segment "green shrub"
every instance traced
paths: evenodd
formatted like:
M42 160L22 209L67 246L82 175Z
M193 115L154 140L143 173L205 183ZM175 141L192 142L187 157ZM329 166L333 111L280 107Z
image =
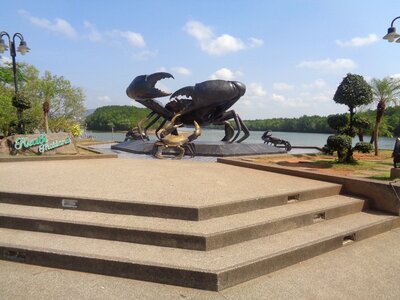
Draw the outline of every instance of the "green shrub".
M353 149L355 151L357 151L363 153L370 153L372 150L373 149L372 144L365 142L358 142Z
M350 136L341 134L342 135L332 135L328 137L327 142L328 147L337 151L340 149L348 148L352 146L351 145L352 141Z
M338 135L333 135L329 136L327 140L327 147L333 151L336 151L338 155L338 161L341 162L350 162L352 159L352 140L350 136L342 134Z

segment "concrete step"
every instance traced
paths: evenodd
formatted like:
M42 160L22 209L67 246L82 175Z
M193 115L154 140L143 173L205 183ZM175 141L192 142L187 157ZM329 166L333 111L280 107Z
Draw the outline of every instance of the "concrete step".
M318 255L389 230L400 225L399 217L390 216L372 212L362 212L318 223L308 226L206 252L113 241L17 230L0 228L0 247L1 259L59 268L123 277L217 291L274 271Z
M157 200L154 196L146 196L152 201L146 200L140 201L131 199L114 197L103 198L97 197L81 197L65 195L53 195L38 193L20 193L0 191L0 203L16 204L21 205L77 210L82 211L91 211L105 213L155 217L197 221L220 217L265 208L277 206L293 202L310 200L339 194L341 190L341 185L310 180L303 187L299 181L298 186L285 189L290 192L280 192L270 191L271 187L265 188L265 192L260 191L256 197L246 197L245 193L242 193L241 198L233 195L228 198L215 192L209 195L198 193L196 198L191 193L190 195L196 199L188 199L186 204L178 204L182 200L171 198L169 202L164 199ZM248 187L249 194L252 194Z
M16 229L112 240L162 246L206 251L265 236L335 218L360 211L365 207L365 201L357 198L337 195L328 197L257 210L239 214L195 222L189 221L138 216L67 210L0 203L0 227Z

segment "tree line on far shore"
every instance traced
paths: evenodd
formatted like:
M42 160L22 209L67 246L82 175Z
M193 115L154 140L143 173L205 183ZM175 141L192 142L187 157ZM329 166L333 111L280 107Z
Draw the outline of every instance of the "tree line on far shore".
M107 131L115 130L118 131L126 131L135 127L136 127L138 122L146 117L150 112L150 110L146 108L140 108L130 105L132 106L125 105L121 106L117 105L110 105L97 108L93 113L87 116L85 122L88 130Z
M151 110L128 105L122 106L112 105L114 106L105 106L97 108L93 113L86 118L87 128L91 130L107 131L116 130L125 131L137 126L137 123L147 115ZM333 129L329 127L327 120L328 116L315 116L304 116L297 118L279 118L248 120L244 121L250 130L255 131L263 131L270 130L274 131L295 132L320 133L334 133ZM388 107L385 112L385 117L381 129L380 136L400 136L400 106L395 107ZM371 135L376 114L376 110L368 110L357 114L364 117L370 121L371 129L366 131L364 134ZM224 127L210 126L206 128L222 128ZM152 127L157 127L157 124Z

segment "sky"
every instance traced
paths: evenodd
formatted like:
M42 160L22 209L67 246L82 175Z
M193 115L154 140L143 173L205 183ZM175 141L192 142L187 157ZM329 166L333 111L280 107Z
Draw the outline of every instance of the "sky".
M171 73L176 79L163 79L156 86L169 92L211 79L237 80L244 83L247 88L246 93L232 108L244 119L260 119L284 117L299 117L303 115L326 115L345 112L347 108L334 102L333 97L337 87L347 73L361 74L367 80L389 76L400 76L400 43L389 43L382 39L394 18L400 15L400 0L289 0L285 1L271 0L152 0L106 1L96 0L47 0L14 0L3 2L1 6L0 30L13 34L20 31L32 51L24 56L17 54L17 60L34 65L42 74L47 70L56 75L66 77L74 86L82 88L86 96L85 106L89 109L107 105L141 105L126 96L126 88L136 76L162 71ZM8 52L1 56L0 62L10 60ZM168 97L160 99L164 104L168 102ZM400 19L394 25L400 30Z

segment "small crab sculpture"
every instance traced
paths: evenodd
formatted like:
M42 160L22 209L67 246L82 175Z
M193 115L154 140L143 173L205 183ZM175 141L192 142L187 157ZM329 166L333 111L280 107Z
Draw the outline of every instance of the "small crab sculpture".
M168 148L172 148L177 150L180 152L173 159L180 159L184 156L186 149L190 153L191 157L195 157L195 147L192 141L198 138L201 134L201 130L199 124L195 121L193 122L195 130L191 133L187 132L183 133L178 133L177 129L183 125L182 123L176 125L176 121L181 115L177 114L160 129L157 133L158 141L154 143L153 149L152 153L155 158L164 159L163 151Z
M127 131L124 141L137 140L149 140L147 136L144 133L139 131L138 127L136 127Z
M276 147L278 145L283 145L286 151L290 151L292 148L291 144L287 141L282 139L277 138L272 136L272 132L271 130L267 130L261 137L264 142L264 144L272 144Z
M245 94L246 88L244 84L237 81L211 80L182 88L172 94L166 93L154 87L159 80L166 78L174 78L171 74L164 72L159 72L149 75L142 75L135 78L128 87L126 92L128 96L151 110L149 115L138 123L139 131L143 131L146 137L146 130L161 118L163 118L161 125L157 128L156 132L162 129L167 121L169 121L177 115L176 122L186 125L191 125L195 122L200 126L206 126L212 124L225 126L225 135L221 140L231 143L235 141L239 143L245 140L249 135L249 130L236 112L230 108ZM170 101L164 106L158 101L154 99L159 97L170 96ZM228 121L233 119L236 126L236 134L234 128ZM241 132L245 133L242 137L238 139Z

